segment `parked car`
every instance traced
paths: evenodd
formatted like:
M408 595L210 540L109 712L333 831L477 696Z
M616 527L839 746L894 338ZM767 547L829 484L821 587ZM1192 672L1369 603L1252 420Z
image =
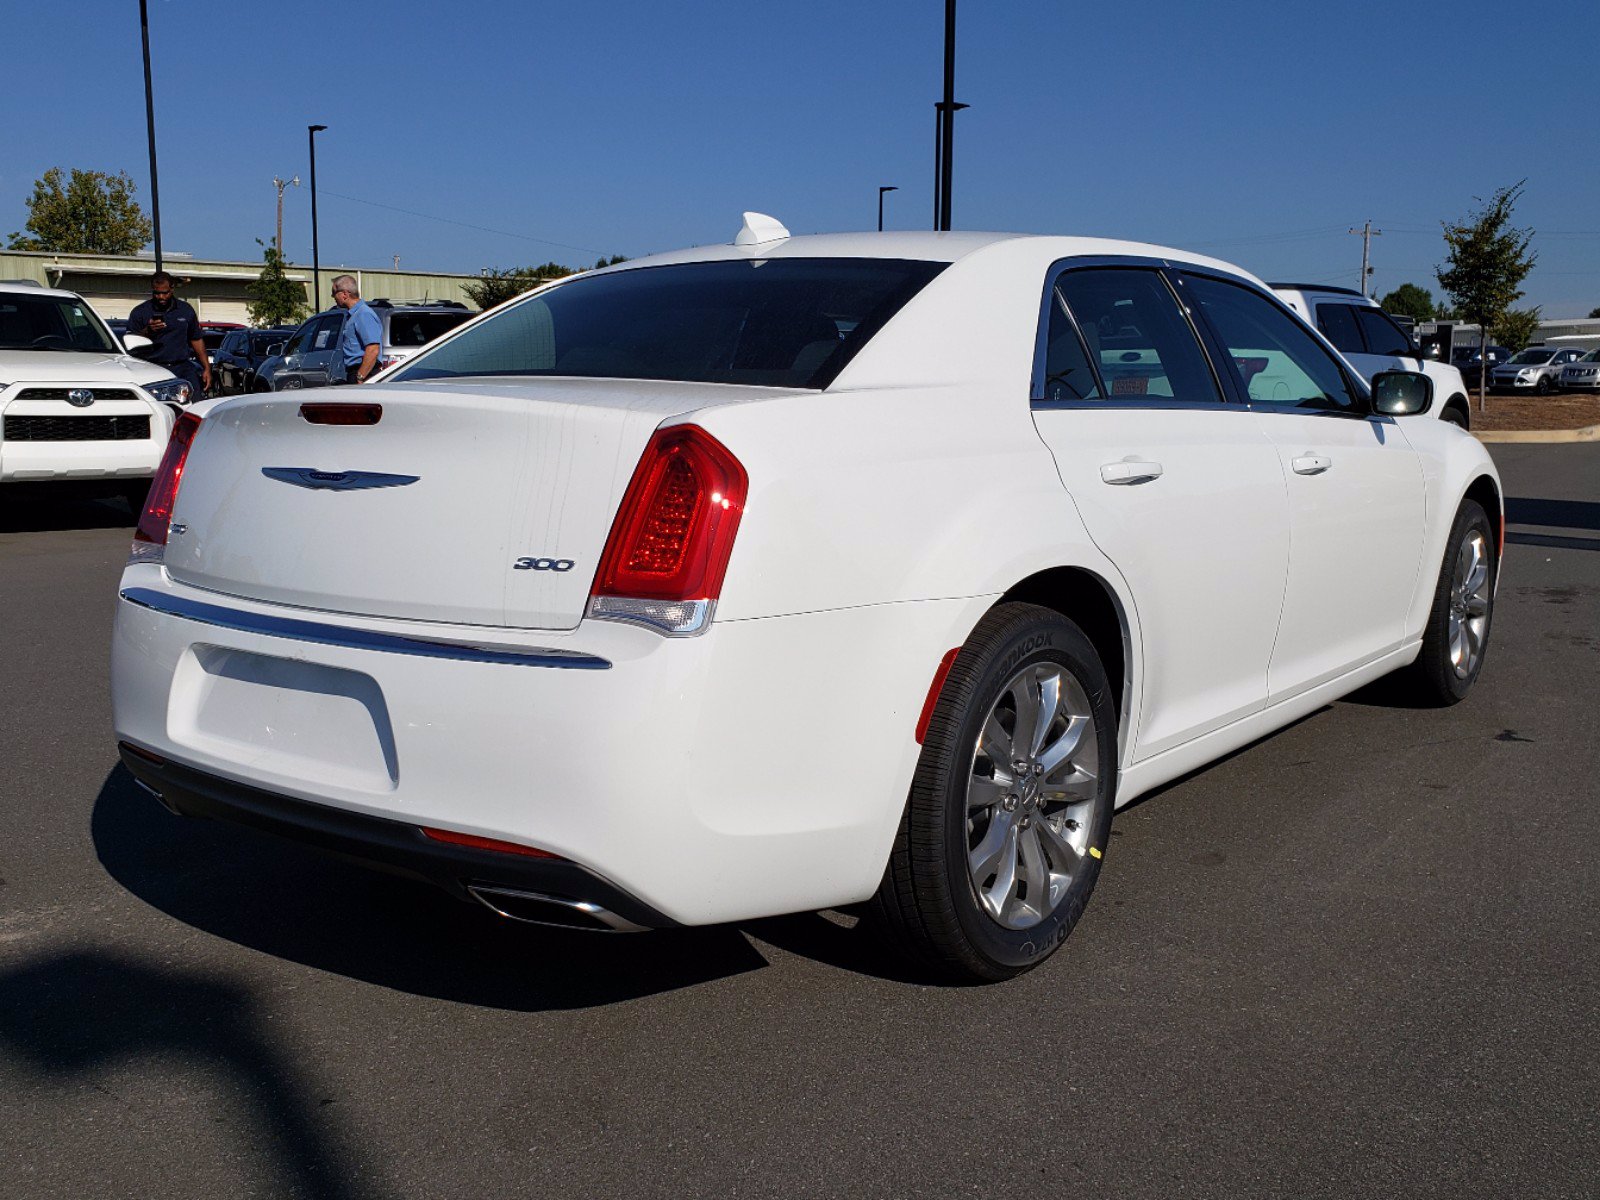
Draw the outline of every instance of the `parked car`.
M1490 634L1504 509L1486 449L1430 416L1430 376L1380 372L1373 388L1263 284L1233 265L1172 249L1099 239L966 233L797 236L752 213L734 244L649 257L561 281L490 311L374 384L310 399L234 396L183 415L121 581L113 648L114 723L124 765L173 812L236 821L427 879L511 918L600 930L697 925L859 904L910 953L946 976L995 981L1028 970L1060 945L1082 912L1109 851L1112 810L1398 669L1434 704L1462 700L1480 672Z
M1433 382L1435 401L1432 410L1439 418L1465 429L1471 427L1467 384L1457 366L1439 361L1416 345L1409 327L1403 327L1372 299L1355 290L1325 285L1274 283L1269 286L1300 316L1315 325L1369 383L1378 372L1398 369L1425 373Z
M1559 382L1562 391L1580 391L1600 389L1600 349L1594 349L1563 367Z
M294 327L234 330L225 336L213 359L214 389L217 395L228 395L246 392L271 390L267 382L258 380L258 371L266 360L282 353L288 341L295 331Z
M1451 361L1461 372L1464 381L1470 390L1478 387L1484 359L1486 352L1491 370L1511 357L1512 352L1504 346L1491 344L1486 351L1480 345L1454 346L1451 355Z
M68 483L126 497L131 505L139 508L172 429L174 405L187 399L189 385L162 368L132 357L79 294L20 283L0 283L0 485L24 482ZM148 339L129 336L129 344L149 346Z
M345 379L338 341L347 315L344 309L330 309L311 318L294 333L284 350L283 363L272 372L273 388L283 390L324 386ZM396 303L380 298L370 302L382 325L382 340L377 370L382 370L408 358L427 343L470 319L474 314L463 305L455 302Z
M1584 351L1575 347L1560 348L1536 344L1521 351L1490 372L1490 388L1495 391L1528 391L1547 394L1556 391L1563 368L1583 357Z

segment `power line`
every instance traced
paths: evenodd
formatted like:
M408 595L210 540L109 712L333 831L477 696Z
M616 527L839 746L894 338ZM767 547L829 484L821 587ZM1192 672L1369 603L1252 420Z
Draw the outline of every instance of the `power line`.
M550 246L603 256L606 252L590 247L586 247L471 223L333 192L323 188L322 193L349 201L420 218Z

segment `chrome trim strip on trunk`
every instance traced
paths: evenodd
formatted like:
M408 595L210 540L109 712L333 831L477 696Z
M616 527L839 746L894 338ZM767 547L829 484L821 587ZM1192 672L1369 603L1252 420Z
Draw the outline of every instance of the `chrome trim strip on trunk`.
M255 613L187 599L148 588L132 587L120 590L120 598L139 607L207 625L253 634L348 648L481 663L588 670L611 669L611 661L582 652L546 648L512 649L463 640L409 636Z

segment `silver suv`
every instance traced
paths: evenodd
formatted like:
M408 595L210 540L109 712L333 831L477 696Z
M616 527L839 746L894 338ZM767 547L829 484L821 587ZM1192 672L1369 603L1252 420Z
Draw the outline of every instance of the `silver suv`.
M343 383L345 374L339 351L339 340L347 312L342 309L331 309L311 317L296 330L284 346L280 360L262 365L260 376L268 380L274 392ZM381 321L382 339L377 369L383 369L411 356L431 341L470 319L475 314L461 303L448 301L401 303L380 299L368 302Z
M1494 391L1535 391L1541 394L1548 394L1557 390L1563 368L1581 358L1585 352L1582 348L1559 348L1542 345L1536 345L1525 348L1491 371L1489 383Z

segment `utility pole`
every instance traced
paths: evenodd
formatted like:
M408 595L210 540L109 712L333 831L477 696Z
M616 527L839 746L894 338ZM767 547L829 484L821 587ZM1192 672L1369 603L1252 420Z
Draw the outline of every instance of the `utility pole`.
M1372 223L1368 219L1360 229L1352 228L1347 232L1352 235L1359 235L1363 237L1363 249L1360 290L1363 296L1369 296L1369 277L1372 272L1370 265L1370 242L1372 237L1381 236L1383 231L1372 228Z
M877 228L879 232L882 232L884 227L884 198L885 194L899 189L895 186L880 186L878 189L878 221Z
M274 246L282 260L283 193L287 186L300 186L300 178L296 175L290 181L285 181L278 177L274 177L273 181L277 194L276 225L276 234Z
M397 254L392 256L394 268L397 272L400 267L400 255Z
M308 126L308 138L310 149L310 177L313 247L313 288L311 308L313 312L321 311L320 298L320 265L318 231L317 198L315 156L315 134L328 128L324 125L314 124Z
M943 98L936 106L935 231L948 231L951 227L951 196L953 173L953 141L955 113L970 106L954 101L955 45L955 20L956 0L945 0L945 28Z
M163 270L163 262L157 167L156 139L153 104L152 74L148 28L147 0L141 0L139 4L143 58L151 191L155 271Z

